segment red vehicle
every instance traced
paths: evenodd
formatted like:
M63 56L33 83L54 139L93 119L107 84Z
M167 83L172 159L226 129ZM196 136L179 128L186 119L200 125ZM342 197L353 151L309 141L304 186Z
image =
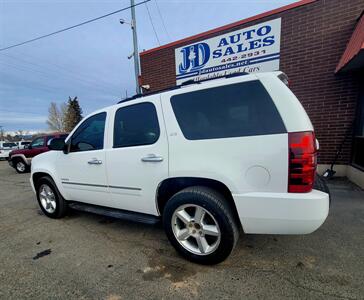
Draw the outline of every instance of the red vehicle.
M24 149L14 150L10 152L8 161L10 165L15 168L18 173L25 173L30 171L30 167L32 158L37 155L49 151L48 144L49 141L54 138L66 138L68 134L64 133L52 133L52 134L40 136L35 138L28 147Z

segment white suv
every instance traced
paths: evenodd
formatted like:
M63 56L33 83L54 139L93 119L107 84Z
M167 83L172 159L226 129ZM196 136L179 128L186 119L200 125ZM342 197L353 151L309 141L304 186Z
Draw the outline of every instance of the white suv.
M313 189L316 166L316 143L312 125L301 104L281 79L285 75L279 71L212 80L203 83L184 86L164 92L135 98L100 110L88 116L71 132L66 140L54 139L49 146L53 150L33 158L31 183L44 214L52 218L59 218L65 215L67 207L139 221L153 223L162 219L167 236L178 252L187 258L198 263L211 264L221 262L231 253L237 241L240 228L244 233L263 234L305 234L313 232L325 221L329 210L329 194Z

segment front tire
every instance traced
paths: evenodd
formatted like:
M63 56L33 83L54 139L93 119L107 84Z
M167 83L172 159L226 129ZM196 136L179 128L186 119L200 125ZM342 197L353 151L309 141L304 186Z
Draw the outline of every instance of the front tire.
M37 196L38 203L41 209L45 215L51 218L61 218L65 216L67 211L67 205L66 200L62 197L57 188L55 184L51 178L47 176L41 178L36 182Z
M16 159L14 162L14 167L17 173L22 174L29 172L29 166L21 159Z
M202 264L216 264L221 262L229 256L235 246L238 239L238 228L232 208L224 197L214 190L206 187L198 186L186 188L174 195L167 203L164 209L163 218L163 223L168 239L175 248L182 256L191 261Z

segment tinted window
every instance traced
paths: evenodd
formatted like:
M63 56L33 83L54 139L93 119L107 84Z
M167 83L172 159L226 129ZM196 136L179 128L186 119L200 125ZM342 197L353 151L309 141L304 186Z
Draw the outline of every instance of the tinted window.
M32 141L31 146L33 148L39 148L44 146L44 137L39 137Z
M156 110L152 103L146 102L125 107L118 109L115 116L114 131L114 148L153 144L159 139L160 132Z
M51 135L53 136L48 136L47 139L47 141L49 141L57 136Z
M18 146L14 143L3 143L3 147L11 147L9 148L13 147L15 147Z
M89 118L82 123L75 132L72 136L71 141L71 152L96 150L103 149L104 135L105 122L106 118L106 113L100 113Z
M258 80L208 89L172 96L171 103L179 125L185 137L191 140L234 137L281 133L286 132L284 125L278 112L269 95L263 86Z

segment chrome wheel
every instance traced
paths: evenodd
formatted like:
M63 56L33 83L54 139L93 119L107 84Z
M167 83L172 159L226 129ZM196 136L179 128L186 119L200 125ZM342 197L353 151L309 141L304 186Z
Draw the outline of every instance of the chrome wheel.
M204 208L200 206L191 204L187 204L179 207L174 211L171 222L173 232L176 239L185 249L194 254L201 255L207 255L213 253L218 248L221 238L221 234L219 226L214 217Z
M46 210L45 211L51 214L55 212L56 208L56 199L54 194L51 188L46 184L42 184L40 187L39 191L39 196L42 207Z
M24 163L25 162L19 161L16 163L16 169L20 172L25 172L26 167Z

